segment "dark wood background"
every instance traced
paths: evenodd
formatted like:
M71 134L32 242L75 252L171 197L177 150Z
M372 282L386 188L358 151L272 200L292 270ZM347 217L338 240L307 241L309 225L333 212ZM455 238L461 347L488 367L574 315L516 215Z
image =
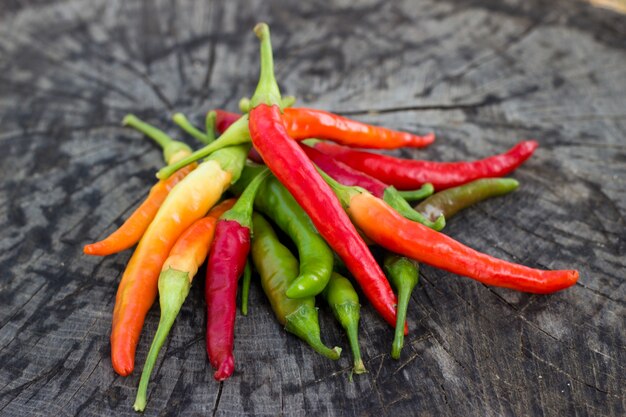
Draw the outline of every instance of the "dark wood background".
M131 252L102 259L82 256L82 245L112 232L145 196L162 158L155 146L119 122L130 111L182 138L168 118L175 111L185 111L197 123L209 108L235 109L238 99L253 92L258 72L258 44L250 29L260 19L271 23L280 83L285 93L298 96L300 104L336 111L361 120L415 132L436 131L438 141L427 150L401 151L404 156L442 160L472 159L503 151L522 138L536 138L541 145L534 157L513 175L523 184L515 194L478 205L451 220L445 232L481 251L538 268L579 268L582 277L575 287L547 297L496 289L425 266L409 312L411 333L399 362L388 357L393 333L366 305L363 310L361 344L369 373L349 381L349 350L338 362L326 361L277 325L258 286L253 284L250 316L237 318L236 349L237 371L227 383L215 383L205 358L202 278L195 284L159 360L149 391L148 415L283 415L462 416L469 415L626 416L626 283L625 279L626 147L626 17L576 1L498 0L280 2L276 1L66 1L4 0L0 9L0 415L130 415L142 364L158 321L158 306L151 310L138 348L136 373L125 379L111 371L108 339L116 286ZM347 347L346 340L324 306L321 311L324 340Z

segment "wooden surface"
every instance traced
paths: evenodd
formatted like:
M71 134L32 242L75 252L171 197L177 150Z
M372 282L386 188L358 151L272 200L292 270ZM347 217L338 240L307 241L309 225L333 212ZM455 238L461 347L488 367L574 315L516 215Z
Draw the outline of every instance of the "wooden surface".
M131 252L103 259L82 256L82 245L114 230L146 194L162 158L155 146L119 123L131 111L181 137L168 118L173 111L185 111L198 123L209 108L235 109L239 97L252 94L258 71L257 40L250 31L256 21L268 20L273 30L278 76L284 92L298 96L301 104L336 111L364 121L417 132L436 131L437 143L425 150L399 152L406 156L442 160L472 159L503 151L522 138L536 138L542 147L514 176L523 184L517 193L470 208L450 221L446 233L481 251L538 268L579 268L581 281L569 290L545 297L496 289L425 266L409 312L411 333L399 362L388 357L393 333L366 305L363 310L361 344L369 373L349 380L350 354L332 363L284 332L273 318L258 285L252 285L250 316L237 318L235 376L221 385L212 380L204 351L202 284L196 282L159 360L150 386L147 415L165 415L494 416L498 415L626 416L626 285L625 281L626 145L626 20L622 15L573 1L362 1L309 2L127 1L67 1L7 0L0 9L0 272L0 415L130 415L140 372L122 379L110 369L108 340L116 285ZM321 311L324 340L347 347L345 338L325 307ZM157 306L151 311L136 355L141 368L158 320Z

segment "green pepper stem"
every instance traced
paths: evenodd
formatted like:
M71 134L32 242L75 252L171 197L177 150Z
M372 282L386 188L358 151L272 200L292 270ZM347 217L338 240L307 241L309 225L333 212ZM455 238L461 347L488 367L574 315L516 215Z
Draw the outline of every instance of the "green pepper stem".
M250 142L250 136L248 128L248 116L242 116L221 135L219 139L202 148L183 159L175 163L162 168L157 174L157 178L162 179L166 179L178 170L190 164L208 156L214 152L225 147Z
M144 134L158 144L162 148L164 161L169 164L173 155L182 150L185 150L191 153L189 146L182 142L176 141L164 132L154 126L143 121L134 115L132 114L128 114L123 119L122 124L133 128Z
M243 277L242 287L241 306L242 314L247 317L248 309L248 304L249 292L251 281L251 267L250 262L251 261L247 260L245 266Z
M324 345L320 338L320 334L317 308L304 305L286 317L285 329L289 332L295 335L307 343L317 352L330 359L335 360L339 359L342 349L337 346L331 349Z
M281 99L281 108L283 109L291 107L296 103L296 97L292 96L286 96ZM244 96L238 103L239 108L242 113L248 113L250 109L250 99Z
M404 199L409 202L420 200L424 199L424 198L428 197L434 193L434 186L430 183L425 183L420 189L407 191L398 191L398 194Z
M207 138L209 143L213 142L216 138L215 133L215 129L217 117L217 113L214 111L209 111L206 116L205 121L205 127L206 131L205 134Z
M260 23L255 26L254 31L260 41L260 56L261 66L259 82L253 96L250 101L250 110L260 104L265 104L270 106L275 105L281 106L282 102L281 97L280 90L276 81L274 71L274 64L269 26L265 23Z
M346 332L352 353L354 365L353 368L353 373L360 374L367 372L362 359L358 339L358 335L359 313L360 307L358 303L347 302L343 304L335 306L336 312L340 322Z
M414 287L414 283L404 281L397 288L398 297L397 312L397 318L394 339L392 345L392 350L391 357L398 360L400 357L401 351L404 345L404 331L407 311L411 293Z
M432 222L423 215L412 208L409 204L399 193L394 187L390 186L385 189L383 197L384 201L401 215L406 218L413 221L418 222L437 231L442 230L445 225L445 220L444 216L439 216L435 222Z
M348 186L341 184L335 180L318 167L316 166L317 171L331 188L337 197L344 208L348 208L350 205L351 199L356 195L366 191L359 187Z
M170 330L179 312L181 307L189 292L191 285L187 272L170 269L162 272L159 278L159 286L161 315L158 327L144 365L140 381L134 406L135 411L144 411L147 401L147 389L150 377L160 350L167 337Z
M180 128L193 137L204 144L208 144L212 142L207 136L207 135L200 130L191 123L184 114L180 113L175 113L172 117L172 119Z
M419 267L417 262L408 258L389 253L385 256L384 263L384 267L388 275L389 280L396 291L398 296L397 313L397 317L394 340L393 340L391 357L398 360L404 343L404 332L406 319L406 315L411 294L419 279Z
M249 184L233 206L233 207L222 215L220 219L236 221L243 227L252 228L252 215L254 199L258 190L270 173L269 169L266 168L258 174Z

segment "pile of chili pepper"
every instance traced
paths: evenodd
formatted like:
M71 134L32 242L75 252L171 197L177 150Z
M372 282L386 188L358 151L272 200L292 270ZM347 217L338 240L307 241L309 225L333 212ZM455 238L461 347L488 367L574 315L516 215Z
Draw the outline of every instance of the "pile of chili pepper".
M84 246L85 254L105 256L136 246L119 284L112 321L111 358L114 371L125 377L134 371L136 348L142 333L145 317L159 295L161 318L143 369L134 408L143 412L147 402L148 383L161 348L202 264L207 261L205 281L207 357L217 381L228 379L237 368L234 347L238 287L241 278L241 314L247 315L249 286L256 276L279 323L318 353L332 360L340 358L341 347L327 347L319 324L316 303L326 303L345 332L353 356L353 374L367 372L359 349L358 332L361 304L367 302L396 330L390 347L392 358L399 359L408 329L406 317L411 295L418 283L420 262L491 285L532 293L552 293L572 286L579 279L577 270L546 271L512 263L475 250L440 232L455 213L483 200L512 192L519 186L516 180L502 177L512 172L533 154L539 143L525 140L504 153L473 161L447 162L407 160L355 148L384 149L428 146L436 139L432 133L418 135L360 123L322 110L292 107L295 98L282 96L275 78L269 27L259 23L254 30L260 41L261 68L258 86L251 98L240 101L241 115L217 109L208 112L204 128L195 127L181 112L172 116L176 126L206 145L193 153L190 147L130 114L122 122L146 135L163 148L166 166L157 173L158 180L133 214L119 228L101 241ZM371 253L370 245L380 245L386 251L380 260Z

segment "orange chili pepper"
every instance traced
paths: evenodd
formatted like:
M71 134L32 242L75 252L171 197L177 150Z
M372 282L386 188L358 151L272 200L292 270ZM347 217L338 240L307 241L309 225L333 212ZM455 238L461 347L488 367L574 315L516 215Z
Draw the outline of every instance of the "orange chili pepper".
M205 215L229 185L233 176L231 172L223 169L217 161L209 160L201 164L171 191L143 236L128 264L118 288L111 335L112 363L116 372L123 376L129 375L134 368L135 351L146 315L156 298L158 277L164 262L177 239L193 222Z
M194 169L198 165L195 163L177 171L176 173L166 180L160 180L152 187L148 196L143 202L123 224L115 231L103 240L84 246L84 253L89 255L104 256L114 254L129 248L136 244L144 233L156 215L159 209L172 189L177 184Z
M157 359L160 350L191 288L191 283L197 272L199 266L204 262L214 237L216 224L219 217L233 206L237 199L229 199L214 207L207 216L193 223L177 240L163 266L158 282L161 314L160 321L143 369L134 407L136 411L144 411L147 400L146 396L149 379Z
M441 233L435 231L421 224L405 219L384 202L368 193L356 193L351 196L347 210L352 220L372 240L389 250L442 269L477 280L485 284L507 288L530 293L551 293L574 285L580 274L575 270L539 270L495 258L472 249Z

